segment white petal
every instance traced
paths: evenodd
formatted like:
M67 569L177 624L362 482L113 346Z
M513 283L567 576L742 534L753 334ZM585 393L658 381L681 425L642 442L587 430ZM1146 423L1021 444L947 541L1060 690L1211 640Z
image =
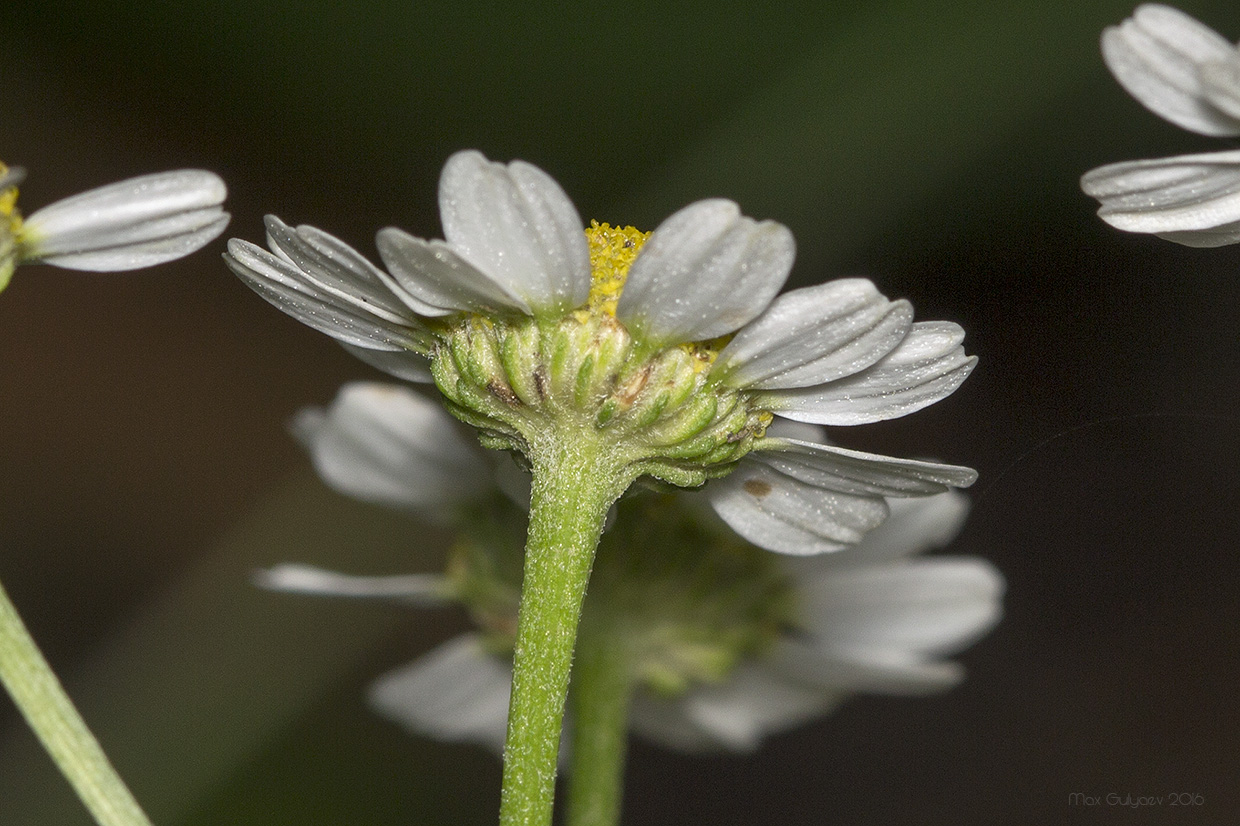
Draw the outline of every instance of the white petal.
M202 170L181 170L138 177L85 192L36 211L25 220L22 236L22 257L72 269L95 271L127 270L150 266L189 255L223 233L230 217L221 209L227 190L220 177Z
M502 309L515 309L528 315L532 312L529 304L493 278L464 260L444 242L422 240L395 228L386 228L378 232L376 242L383 261L402 288L422 301L440 309L434 314L442 315L455 310L490 312Z
M328 411L313 409L302 412L294 422L295 433L308 449L317 470L327 484L347 495L396 507L414 509L431 518L442 517L441 509L468 501L492 489L486 465L475 446L464 439L449 416L437 404L402 386L358 382L345 385Z
M962 666L953 662L929 660L904 652L826 652L801 641L784 639L777 642L770 656L784 677L824 691L853 692L869 692L899 695L919 695L943 691L957 685L964 676Z
M229 268L245 283L270 303L307 325L344 343L364 348L395 351L422 349L421 322L411 310L400 318L379 306L369 306L360 296L366 295L366 287L360 284L355 293L339 289L319 281L287 260L240 239L231 239L224 259Z
M421 607L431 607L451 603L453 599L448 579L441 575L421 574L382 576L357 576L344 574L308 565L292 563L285 563L257 572L252 577L254 584L265 589L294 593L343 597L393 599Z
M741 664L722 684L699 687L678 698L666 699L643 694L635 698L630 721L636 732L649 740L681 751L704 752L722 749L743 752L756 750L764 736L794 727L830 711L842 697L839 693L793 684L760 663Z
M678 751L697 754L722 750L729 747L689 718L684 708L684 697L665 697L651 696L643 692L634 697L630 711L629 724L633 732L647 741Z
M1112 164L1089 171L1080 179L1083 191L1101 202L1099 217L1119 229L1132 232L1154 233L1191 246L1217 246L1237 241L1235 225L1240 221L1240 149L1223 152Z
M759 396L760 403L782 416L796 420L829 425L856 425L904 416L939 401L955 391L975 366L977 358L965 356L961 344L965 333L958 325L948 322L917 322L895 350L867 369L837 381L806 388L766 391Z
M421 354L407 350L390 351L359 347L342 342L343 347L360 360L396 378L415 383L433 383L429 360Z
M777 438L802 441L817 444L827 444L828 440L824 428L819 425L791 420L776 416L766 430L764 436L768 438Z
M1209 103L1240 124L1240 51L1233 50L1225 59L1202 64L1199 69L1199 77L1205 95Z
M409 316L410 311L418 315L431 317L447 313L419 300L405 291L388 275L342 241L314 227L302 225L293 230L274 215L267 215L265 221L269 249L304 273L324 290L357 307L399 321Z
M448 641L413 663L384 675L371 686L368 699L380 713L416 733L442 740L468 742L484 745L496 753L501 753L505 738L512 675L511 666L484 651L476 634L466 634Z
M866 532L881 524L889 511L882 497L840 492L805 483L760 461L745 461L727 477L711 482L704 492L716 512L739 535L758 546L781 553L803 555L835 551L862 540Z
M785 438L763 438L745 460L764 463L780 473L805 484L823 489L859 495L906 496L924 496L943 492L950 487L967 487L976 480L977 473L970 468L882 456L838 447Z
M1174 232L1162 232L1154 233L1157 237L1189 247L1200 248L1211 248L1240 243L1240 221L1235 221L1204 230L1198 230Z
M511 294L522 297L535 312L561 312L584 304L589 294L590 280L589 250L579 215L563 189L545 172L520 160L507 165L489 161L477 151L465 151L454 154L446 163L440 181L439 200L446 241L467 261L503 286Z
M1101 43L1104 60L1115 77L1130 94L1151 111L1184 128L1206 135L1227 136L1240 134L1240 123L1211 104L1201 84L1199 69L1206 62L1226 60L1236 50L1227 40L1186 14L1167 6L1148 4L1138 7L1133 16L1117 27L1108 27L1102 34Z
M798 581L798 591L803 600L803 623L817 647L830 652L862 652L867 656L894 657L900 652L934 656L955 652L992 628L1000 616L1004 580L989 562L976 558L942 557L904 560L886 564L830 571L819 577Z
M968 497L955 489L940 494L916 498L894 498L889 501L890 517L870 533L848 553L821 559L821 563L836 568L875 564L918 554L943 547L956 537L963 525L970 507Z
M757 222L741 215L735 203L720 198L693 203L667 218L651 235L633 263L617 305L616 317L646 340L662 344L711 339L739 329L763 311L785 283L795 257L795 245L790 230L774 221Z
M776 298L763 314L740 330L720 353L711 371L730 386L763 389L804 387L842 378L869 367L894 349L908 333L914 311L907 301L890 302L866 279L842 279L813 287L795 290Z

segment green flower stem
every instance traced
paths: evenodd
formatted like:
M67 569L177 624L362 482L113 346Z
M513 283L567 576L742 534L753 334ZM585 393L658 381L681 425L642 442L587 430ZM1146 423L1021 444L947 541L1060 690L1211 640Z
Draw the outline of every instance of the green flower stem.
M583 628L573 671L573 685L570 697L573 711L571 770L569 775L568 826L616 826L619 821L623 792L623 781L628 739L628 718L633 689L631 666L624 640L615 633L604 633L602 628Z
M0 585L0 679L52 758L100 826L150 826L149 820L112 766L37 647L4 590Z
M580 438L550 438L531 448L533 487L514 660L514 674L505 749L500 818L501 826L547 826L551 823L558 756L565 702L581 607L594 555L609 507L631 482L591 433L582 433Z

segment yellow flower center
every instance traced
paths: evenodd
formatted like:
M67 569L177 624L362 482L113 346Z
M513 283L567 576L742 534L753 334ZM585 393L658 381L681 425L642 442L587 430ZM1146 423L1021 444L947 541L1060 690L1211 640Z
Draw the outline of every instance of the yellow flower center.
M11 237L15 237L19 234L22 224L21 214L16 207L18 188L14 186L10 186L0 191L0 221ZM0 162L0 179L10 170L8 166Z
M0 186L0 291L6 288L19 261L21 237L23 226L21 215L16 206L18 191L16 184L17 176L10 178L11 183L6 186ZM9 175L9 167L0 162L0 181Z
M651 233L628 226L621 228L593 220L585 232L589 244L592 282L587 304L577 315L583 322L587 314L604 315L615 318L616 308L631 266ZM694 369L699 372L710 367L720 350L732 338L730 334L713 340L680 344L679 348L691 356Z
M589 244L592 282L586 310L591 313L602 313L614 318L617 304L630 268L650 234L630 226L621 228L593 220L585 232Z

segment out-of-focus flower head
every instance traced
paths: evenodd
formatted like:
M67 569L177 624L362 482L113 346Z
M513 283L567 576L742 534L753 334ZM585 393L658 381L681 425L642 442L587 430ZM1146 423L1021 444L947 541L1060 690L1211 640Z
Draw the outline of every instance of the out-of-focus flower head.
M1105 29L1101 42L1105 63L1122 86L1149 110L1185 129L1207 136L1226 137L1240 136L1240 50L1216 32L1175 8L1156 4L1142 4L1124 23ZM1188 246L1213 247L1240 242L1240 151L1231 150L1158 159L1116 163L1087 172L1080 181L1084 192L1102 202L1098 215L1116 228L1133 232L1150 233Z
M893 517L857 544L838 553L813 555L816 539L804 533L798 550L794 534L769 534L785 555L765 553L760 531L748 542L720 525L710 506L723 515L708 486L703 493L642 493L624 500L600 545L582 622L616 630L611 644L624 647L636 689L631 726L646 738L683 750L753 749L766 735L820 716L854 692L917 694L947 689L963 676L959 665L942 659L984 634L999 618L1003 580L993 567L979 559L915 556L950 541L966 516L967 501L956 492L891 503ZM509 463L494 463L466 439L434 403L405 388L356 383L345 387L330 409L303 411L295 427L324 480L343 493L408 509L455 526L459 533L445 576L355 577L297 565L282 565L260 575L261 583L281 590L398 599L425 606L457 602L467 607L480 629L449 641L419 660L378 680L370 695L378 710L422 734L498 747L503 743L511 676L511 656L521 578L523 503L528 501L528 480Z
M180 170L143 176L104 186L58 201L23 218L17 207L18 186L25 178L24 170L0 165L0 289L6 287L16 266L27 263L45 263L70 269L93 271L122 271L152 266L188 255L222 234L230 217L222 209L227 187L217 175L203 170Z

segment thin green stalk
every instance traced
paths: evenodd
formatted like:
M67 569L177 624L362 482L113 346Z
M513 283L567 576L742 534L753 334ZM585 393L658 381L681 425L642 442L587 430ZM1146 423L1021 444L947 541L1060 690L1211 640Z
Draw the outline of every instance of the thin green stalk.
M588 440L560 439L540 446L533 454L533 487L514 660L514 674L505 749L500 818L501 826L548 826L551 822L562 721L582 601L607 511L627 485L603 446Z
M628 739L628 719L633 687L629 656L621 638L614 634L594 633L583 629L573 670L573 686L571 696L573 715L571 766L568 795L568 826L616 826L619 822Z
M100 826L150 826L150 822L105 755L34 642L4 590L0 585L0 679L52 758Z

